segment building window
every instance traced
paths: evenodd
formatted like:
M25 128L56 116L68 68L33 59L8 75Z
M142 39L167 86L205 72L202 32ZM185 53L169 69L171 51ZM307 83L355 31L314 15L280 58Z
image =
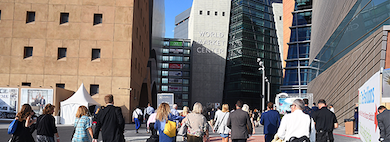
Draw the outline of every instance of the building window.
M190 61L190 57L185 57L184 56L183 61L189 62Z
M199 15L202 15L202 10L200 10L199 13Z
M0 11L0 21L1 19L1 9Z
M168 91L168 86L161 86L161 91Z
M163 49L163 53L169 53L169 49Z
M191 45L191 43L189 42L184 42L184 47L190 47Z
M33 47L24 47L24 58L28 58L33 56Z
M279 16L279 20L282 20L282 16Z
M169 61L169 56L162 56L162 61Z
M184 50L184 54L190 54L190 50Z
M162 78L162 82L163 84L167 84L168 82L168 78Z
M182 99L188 99L188 94L182 94Z
M93 25L101 24L102 22L102 14L94 14L94 24Z
M29 82L22 82L22 86L27 86L31 87L31 83Z
M58 83L57 82L56 87L65 89L65 84L61 83Z
M225 16L225 12L222 12L222 16Z
M60 13L60 24L68 23L69 21L69 13Z
M168 71L162 71L162 76L168 76Z
M183 87L183 91L188 91L188 87Z
M92 60L99 59L100 57L100 49L92 49Z
M216 10L215 12L215 16L218 16L218 12Z
M66 57L67 52L67 48L58 48L58 58L56 59L61 59Z
M210 15L210 11L207 11L207 15Z
M162 63L162 68L169 68L169 64L167 63Z
M163 45L165 46L169 46L169 41L164 41Z
M26 23L30 23L35 21L35 12L33 11L27 11L26 19Z
M97 84L91 84L90 87L90 95L92 96L96 94L99 94L99 85Z
M183 79L183 84L189 84L189 80L187 79Z

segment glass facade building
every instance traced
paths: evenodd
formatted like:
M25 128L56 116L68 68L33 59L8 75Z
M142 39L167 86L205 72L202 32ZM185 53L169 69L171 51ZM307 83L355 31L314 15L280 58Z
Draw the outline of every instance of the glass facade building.
M174 100L175 104L177 104L179 108L189 105L190 91L190 78L191 80L190 71L190 55L192 46L191 45L191 41L188 39L172 39L164 38L163 48L161 50L162 55L160 57L160 69L161 67L160 73L161 79L159 80L161 87L158 93L174 93Z
M368 37L375 31L379 29L384 25L390 25L390 0L360 0L355 3L352 8L327 41L325 45L315 54L315 58L311 60L311 66L318 69L313 71L313 75L309 79L314 79L340 59Z
M285 74L283 85L281 88L282 92L288 93L299 94L307 94L307 87L309 80L309 78L312 68L309 64L310 42L311 28L312 20L311 22L312 16L312 0L295 0L295 7L293 13L292 11L293 19L292 25L290 28L291 32L290 41L288 44L288 53L286 61Z
M229 44L226 62L225 79L223 103L228 103L233 106L239 98L240 99L247 103L252 108L260 108L261 103L262 73L259 69L259 65L257 62L257 58L261 58L264 63L265 69L265 75L270 82L270 100L272 101L276 94L280 92L280 87L282 83L282 67L276 34L275 25L272 8L270 0L233 0L231 6L231 11L229 35Z

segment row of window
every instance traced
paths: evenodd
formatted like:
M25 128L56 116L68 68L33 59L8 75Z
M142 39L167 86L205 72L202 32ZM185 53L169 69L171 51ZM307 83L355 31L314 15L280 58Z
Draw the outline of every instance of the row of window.
M99 94L99 84L90 84L90 95L92 96L96 94ZM65 84L61 83L57 83L56 86L57 87L65 89L63 88L65 88ZM31 83L29 82L22 82L22 86L27 86L31 87Z
M26 24L29 23L35 22L36 12L34 11L27 11L26 18ZM64 24L69 22L69 13L63 12L61 12L60 15L60 21L59 25ZM101 24L102 22L103 14L95 13L94 16L93 25ZM0 18L1 16L1 9L0 11Z
M203 11L201 9L199 12L199 15L202 15L203 13ZM218 11L215 11L214 14L216 16L218 16ZM207 11L207 15L210 15L210 11ZM222 16L225 16L225 12L222 12Z
M59 60L64 58L67 57L67 48L65 47L60 47L58 48L57 59ZM28 58L33 56L33 47L24 47L24 59ZM100 58L101 50L97 48L96 48L92 49L92 51L91 60L99 59Z

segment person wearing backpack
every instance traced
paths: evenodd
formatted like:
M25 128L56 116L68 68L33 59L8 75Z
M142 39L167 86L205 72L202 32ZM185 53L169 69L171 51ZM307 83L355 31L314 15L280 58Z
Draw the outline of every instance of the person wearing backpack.
M135 124L136 133L138 133L138 130L141 126L142 119L143 115L142 110L138 107L140 106L136 106L136 109L134 110L132 115L133 121Z
M18 112L15 119L16 119L18 124L17 125L16 131L13 134L11 142L35 142L33 137L32 136L32 132L30 126L37 121L31 117L36 113L33 112L32 107L28 104L24 104L22 107L20 112Z
M308 142L310 137L310 133L313 133L315 129L314 126L314 122L309 115L304 113L302 110L304 107L304 103L301 99L298 99L294 100L292 105L290 105L291 110L291 114L286 114L282 119L278 130L277 133L278 137L284 141L295 142L302 142L306 140Z

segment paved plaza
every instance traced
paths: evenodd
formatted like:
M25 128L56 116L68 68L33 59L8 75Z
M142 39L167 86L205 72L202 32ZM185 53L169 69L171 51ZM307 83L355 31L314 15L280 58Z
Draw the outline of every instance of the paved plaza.
M145 124L144 123L137 134L135 131L134 124L126 124L125 129L125 136L126 142L145 142L147 138L149 138L151 134L146 132L145 128ZM334 130L334 132L335 142L361 142L358 135L357 134L353 135L345 135L345 130L343 126L340 126L340 127ZM63 142L68 142L72 141L70 139L73 131L73 127L70 125L57 125L60 137L60 141ZM264 142L263 126L258 126L260 127L256 127L256 133L247 141L250 142ZM0 142L6 142L12 136L7 134L8 123L0 123ZM221 137L217 134L215 133L211 133L210 136L210 141L213 142L221 141ZM177 138L177 142L182 142L182 138L183 137L179 136ZM35 137L36 136L36 132L34 132L33 136ZM100 137L99 141L100 139L101 141L101 135Z

